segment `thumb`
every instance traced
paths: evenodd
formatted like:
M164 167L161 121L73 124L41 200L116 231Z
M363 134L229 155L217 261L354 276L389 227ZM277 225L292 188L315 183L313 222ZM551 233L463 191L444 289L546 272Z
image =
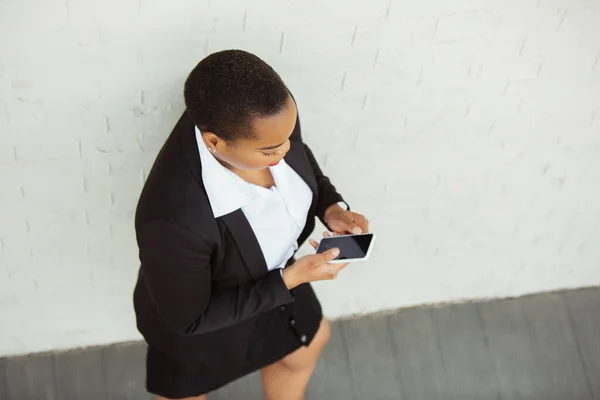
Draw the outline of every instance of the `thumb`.
M340 255L340 251L338 248L334 248L329 250L328 251L323 253L323 258L322 256L323 263L326 263L333 260Z

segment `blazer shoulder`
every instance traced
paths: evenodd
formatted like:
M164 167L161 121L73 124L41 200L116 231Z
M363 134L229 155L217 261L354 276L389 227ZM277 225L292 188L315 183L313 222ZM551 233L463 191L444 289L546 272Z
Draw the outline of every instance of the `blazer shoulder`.
M191 231L205 238L212 236L217 226L212 213L205 190L198 176L201 167L199 156L195 160L194 155L198 149L191 148L195 143L193 124L184 113L157 156L142 190L137 206L135 220L136 231L145 223L155 220L163 220L173 223Z

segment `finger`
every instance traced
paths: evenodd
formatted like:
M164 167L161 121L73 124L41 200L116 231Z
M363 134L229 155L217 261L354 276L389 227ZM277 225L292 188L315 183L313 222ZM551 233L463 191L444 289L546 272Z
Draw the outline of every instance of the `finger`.
M360 214L354 213L349 211L344 215L345 221L345 228L346 232L353 234L362 234L368 232L368 222L365 217Z
M347 217L349 221L347 225L346 231L352 234L361 234L363 233L363 229L356 223L353 213L349 212Z
M365 233L369 232L369 224L367 219L362 215L354 213L352 213L353 217L354 224L358 226L362 231L361 233Z
M324 231L323 233L323 237L331 237L331 233L327 231Z
M349 265L350 264L346 263L344 264L330 264L330 265L332 268L333 278L331 279L335 279L339 273L341 271Z
M336 276L337 274L338 273L349 265L349 263L346 263L342 264L330 264L333 268L335 270Z
M337 276L338 271L334 266L333 264L328 264L324 267L326 267L326 275L327 279L332 280L336 278Z
M348 264L349 263L344 263L346 264L327 264L322 267L323 269L323 273L327 279L331 280L336 279L339 272L345 268Z
M353 220L352 220L347 231L352 234L358 235L364 233L364 229L360 226Z
M349 211L345 211L342 213L340 213L334 221L330 221L330 227L333 232L338 233L350 233L354 225L352 215Z

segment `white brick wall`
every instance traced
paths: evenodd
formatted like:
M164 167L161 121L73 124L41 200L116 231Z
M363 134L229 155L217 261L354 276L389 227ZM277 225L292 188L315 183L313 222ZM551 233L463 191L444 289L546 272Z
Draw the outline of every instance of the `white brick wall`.
M182 110L182 84L188 71L208 53L225 48L243 48L261 55L281 73L298 98L306 138L331 177L353 206L368 215L379 240L372 264L350 266L337 282L316 285L330 317L426 303L509 296L539 291L600 284L600 63L600 2L569 0L482 0L270 1L214 0L169 2L154 0L5 0L0 1L0 268L0 355L95 344L137 338L130 298L138 265L132 223L136 201L150 164Z

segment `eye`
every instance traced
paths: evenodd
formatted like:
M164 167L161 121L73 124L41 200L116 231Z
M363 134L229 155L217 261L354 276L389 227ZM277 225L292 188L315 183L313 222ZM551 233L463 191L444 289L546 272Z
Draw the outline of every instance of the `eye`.
M267 157L273 156L276 154L273 152L263 152L263 155Z

